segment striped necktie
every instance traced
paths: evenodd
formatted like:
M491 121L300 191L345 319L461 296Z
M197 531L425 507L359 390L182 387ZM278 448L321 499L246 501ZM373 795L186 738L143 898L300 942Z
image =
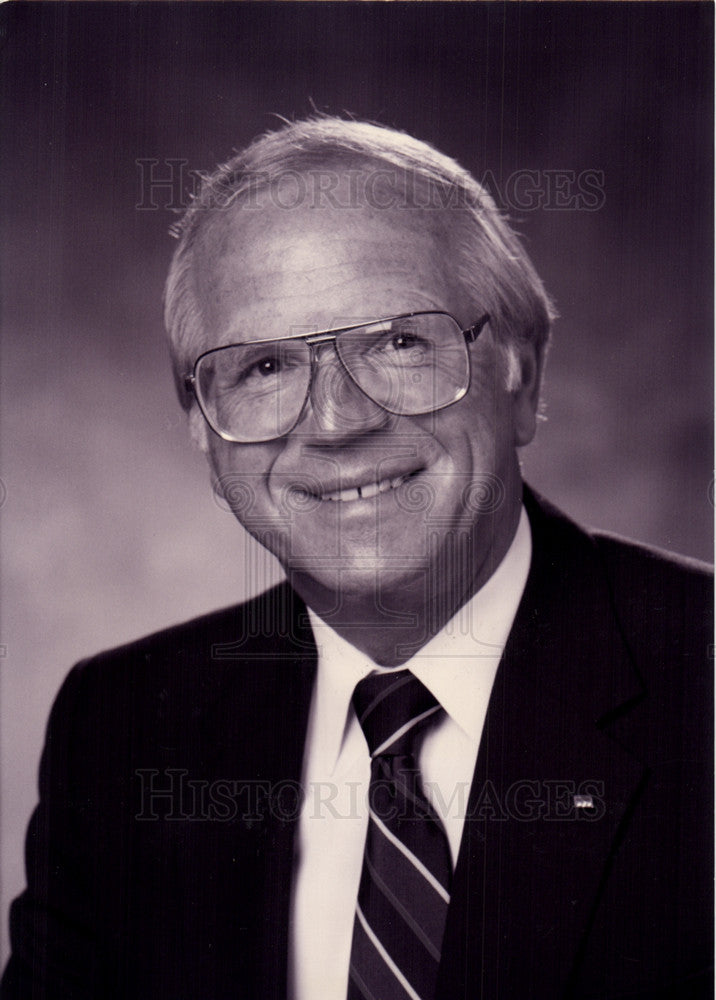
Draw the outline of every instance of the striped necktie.
M419 737L441 706L425 686L407 670L367 676L355 688L353 704L371 753L370 814L353 932L347 1000L430 1000L434 997L452 873L448 840L439 818L424 795L416 761Z

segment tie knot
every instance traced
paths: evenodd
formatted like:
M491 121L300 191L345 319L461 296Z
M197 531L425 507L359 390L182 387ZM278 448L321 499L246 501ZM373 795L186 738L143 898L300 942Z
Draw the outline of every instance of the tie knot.
M427 720L440 710L440 705L430 691L407 669L396 672L369 675L357 684L353 696L353 705L367 741L371 757L382 755L406 755L412 753L415 738Z

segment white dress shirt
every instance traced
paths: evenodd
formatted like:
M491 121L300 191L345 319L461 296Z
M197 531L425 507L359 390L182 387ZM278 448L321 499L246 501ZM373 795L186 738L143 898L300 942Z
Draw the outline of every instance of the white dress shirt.
M371 671L383 671L367 655L356 649L309 610L318 652L317 676L312 698L301 782L306 795L297 832L290 932L289 985L291 1000L345 1000L353 925L368 819L366 804L370 775L370 760L367 744L350 702L356 684ZM445 711L423 740L419 762L425 793L443 820L455 865L486 712L497 668L525 586L531 558L531 537L528 520L523 508L514 540L495 574L418 654L403 664L429 688Z

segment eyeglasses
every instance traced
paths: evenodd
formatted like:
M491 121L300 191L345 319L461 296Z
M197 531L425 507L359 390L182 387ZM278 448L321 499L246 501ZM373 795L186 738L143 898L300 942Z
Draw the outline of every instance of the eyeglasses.
M465 331L451 315L440 311L418 312L334 330L284 338L233 344L212 349L198 356L192 372L183 379L186 391L193 392L210 427L225 440L238 443L266 442L287 435L298 423L314 384L314 374L320 349L332 343L343 370L362 393L385 410L395 415L422 415L445 408L463 397L470 385L470 358L466 345L474 342L490 318L487 313Z

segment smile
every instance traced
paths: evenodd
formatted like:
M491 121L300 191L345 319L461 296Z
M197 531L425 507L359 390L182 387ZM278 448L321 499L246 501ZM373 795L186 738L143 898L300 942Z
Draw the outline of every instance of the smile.
M379 482L369 483L343 490L330 492L321 496L321 500L340 502L349 502L361 499L369 499L377 495L397 488L415 473L408 473L391 478L387 478Z

